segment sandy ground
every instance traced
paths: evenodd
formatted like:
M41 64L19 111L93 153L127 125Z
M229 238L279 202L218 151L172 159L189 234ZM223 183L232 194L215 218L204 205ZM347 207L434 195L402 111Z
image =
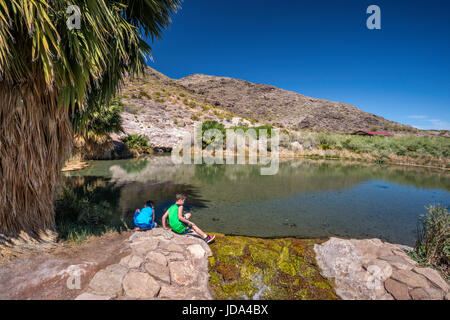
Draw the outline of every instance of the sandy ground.
M54 249L43 252L36 252L21 256L9 261L0 261L0 300L68 300L73 299L85 289L96 272L111 264L118 263L120 259L129 254L130 250L124 242L132 233L127 231L120 234L114 233L97 238L93 238L81 244L58 244ZM81 276L76 277L77 273Z

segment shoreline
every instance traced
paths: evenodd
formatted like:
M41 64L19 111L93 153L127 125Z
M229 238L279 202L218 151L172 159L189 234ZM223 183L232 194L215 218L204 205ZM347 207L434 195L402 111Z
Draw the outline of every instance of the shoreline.
M408 167L412 167L441 170L445 172L450 172L450 168L439 166L423 164L411 162L407 163L403 162L394 162L388 161L381 163L376 163L377 157L371 157L367 158L363 157L353 157L330 155L322 155L313 153L311 154L291 154L281 153L279 157L280 160L305 159L310 160L320 160L343 161L353 161L373 165L393 166ZM165 156L169 157L170 153L166 152L155 155L144 155L137 157L118 159L96 160L74 161L67 162L61 172L77 171L82 170L90 166L89 161L103 161L126 160L138 160L156 156L161 157ZM407 158L403 160L410 160L412 158ZM365 155L372 156L369 154L363 154ZM270 157L270 153L268 153L268 157ZM450 163L450 159L449 162L442 162L445 163Z
M37 299L44 291L46 296L58 299L123 299L148 299L183 299L192 295L202 300L217 299L275 299L304 300L353 299L362 300L448 298L448 280L439 276L436 270L421 266L405 253L409 248L375 239L344 239L330 237L326 239L299 239L290 237L273 239L224 235L216 232L216 242L208 247L194 236L179 236L158 228L148 232L137 232L113 233L99 237L93 236L83 243L60 242L58 248L16 258L11 261L2 263L3 279L0 283L0 288L13 285L14 277L5 283L7 270L13 273L14 265L21 264L26 270L32 263L31 280L34 272L40 273L50 258L57 267L39 282L31 281L14 292L14 299ZM64 287L74 267L83 269L80 289L72 291ZM380 279L384 284L375 288L367 285L372 266L380 268ZM195 269L195 265L201 265L202 276L196 280L183 271L188 266ZM200 290L187 286L190 282L209 287L212 295L202 295ZM110 277L120 277L120 285L127 273L131 274L124 288L110 283ZM390 285L399 282L409 287L404 297ZM151 288L142 287L138 282L142 277ZM45 283L54 283L54 289L47 289ZM100 257L95 251L108 251ZM172 268L164 267L166 259ZM191 248L184 250L178 246L185 246ZM3 298L13 298L10 293ZM172 284L169 277L175 277ZM164 288L162 296L160 292Z

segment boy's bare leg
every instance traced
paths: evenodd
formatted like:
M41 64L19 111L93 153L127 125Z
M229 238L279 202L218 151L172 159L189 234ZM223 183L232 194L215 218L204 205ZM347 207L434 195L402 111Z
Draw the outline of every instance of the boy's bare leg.
M201 229L194 224L192 224L192 229L203 238L206 238L207 236Z

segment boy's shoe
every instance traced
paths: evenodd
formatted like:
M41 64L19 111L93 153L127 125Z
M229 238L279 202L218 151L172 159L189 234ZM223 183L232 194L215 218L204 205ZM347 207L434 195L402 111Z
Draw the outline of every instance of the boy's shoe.
M209 244L214 241L215 237L215 235L211 236L209 235L204 239L207 244Z

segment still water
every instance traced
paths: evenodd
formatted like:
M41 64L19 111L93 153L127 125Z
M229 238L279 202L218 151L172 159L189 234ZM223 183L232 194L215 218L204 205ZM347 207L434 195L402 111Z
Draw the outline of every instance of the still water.
M450 207L450 174L442 171L415 168L382 166L335 161L292 160L281 162L278 174L274 176L260 176L260 167L248 165L173 165L169 156L160 156L142 160L94 161L84 170L66 173L65 188L82 189L90 204L100 203L108 208L107 220L124 220L130 222L135 209L142 207L146 200L156 201L157 223L165 211L174 201L175 193L184 193L188 195L186 210L193 213L193 221L206 231L260 237L284 237L319 238L331 236L366 238L375 237L391 242L413 245L416 237L417 222L420 215L426 213L425 206L439 204Z

